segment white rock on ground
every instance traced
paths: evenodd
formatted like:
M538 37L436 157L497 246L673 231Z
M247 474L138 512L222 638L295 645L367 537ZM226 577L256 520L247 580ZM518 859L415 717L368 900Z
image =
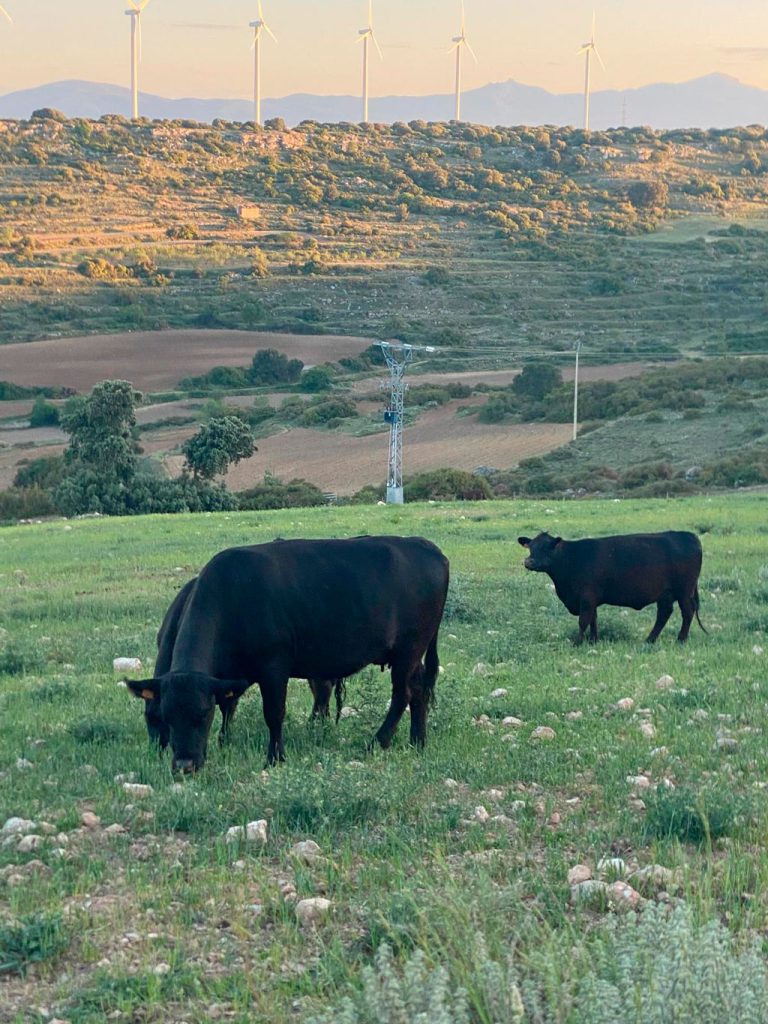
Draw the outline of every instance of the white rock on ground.
M486 676L489 671L488 665L482 662L478 662L472 670L472 675L477 676Z
M606 895L608 886L605 882L593 879L589 879L571 886L570 899L571 903L586 902L593 901Z
M320 846L313 840L309 839L304 841L297 842L291 849L291 853L296 857L305 863L310 865L322 859L322 852Z
M90 829L98 828L102 820L94 813L90 811L86 811L81 814L80 820L83 827Z
M607 887L607 894L612 903L621 908L632 909L636 908L642 901L642 896L626 882L620 881L615 881Z
M666 690L672 688L674 685L674 679L671 675L665 674L657 678L655 685L657 690Z
M632 775L626 777L626 782L630 785L638 789L649 789L651 784L649 777L642 775L630 776Z
M622 858L616 857L611 857L607 858L601 858L597 865L597 869L600 874L614 877L618 876L622 876L626 874L626 863Z
M489 813L483 805L479 805L474 808L473 815L474 819L482 824L486 823L490 817Z
M567 878L569 886L575 886L592 879L592 872L588 865L582 864L576 864L568 871Z
M124 782L122 785L124 792L131 797L138 799L149 797L155 792L152 785L128 782Z
M23 835L16 846L16 850L21 853L26 853L31 852L39 848L44 842L44 837L33 834Z
M502 719L502 725L509 727L518 728L524 726L524 721L514 716L507 716Z
M304 899L296 903L296 915L301 925L306 927L314 925L327 916L331 908L331 904L330 900L320 897Z
M551 727L545 726L537 726L530 735L530 740L543 740L550 741L556 739L556 733Z
M635 705L635 701L630 697L626 697L621 699L616 702L616 709L623 711L629 711L633 709Z
M141 671L143 667L141 659L133 657L117 657L113 659L113 671L120 672Z
M6 820L0 831L0 838L14 834L26 834L36 830L37 826L36 822L32 820L19 817L12 817Z
M253 821L244 826L234 826L228 829L225 835L225 840L228 844L232 844L244 842L251 843L259 843L263 844L267 842L268 828L268 822L263 819L257 821Z
M508 690L504 688L497 688L491 692L490 697L491 699L501 698L507 696Z
M645 721L640 724L640 731L645 738L652 739L656 737L656 730L654 725L650 722Z

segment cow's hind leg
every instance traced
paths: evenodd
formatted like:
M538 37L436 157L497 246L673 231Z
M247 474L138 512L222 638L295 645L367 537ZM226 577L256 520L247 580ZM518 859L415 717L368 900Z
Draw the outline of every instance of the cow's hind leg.
M311 719L315 720L319 719L326 720L329 718L329 710L330 700L334 684L332 680L309 679L308 684L314 698L314 702L311 714Z
M685 597L681 597L678 601L682 617L682 623L680 631L677 638L678 642L684 643L688 637L692 621L696 612L696 601L692 595L686 595Z
M662 631L670 617L673 611L674 605L674 599L669 595L664 595L657 603L657 615L654 625L645 642L650 644L654 643Z
M409 681L414 672L418 670L418 661L415 666L411 661L406 664L395 661L392 666L392 697L389 709L384 721L374 737L375 741L384 749L388 748L391 744L394 733L407 706L411 697L409 686Z
M269 730L269 740L267 758L267 764L270 766L285 760L282 735L282 728L285 714L288 680L288 673L280 671L276 671L266 674L258 681L262 695L264 719Z

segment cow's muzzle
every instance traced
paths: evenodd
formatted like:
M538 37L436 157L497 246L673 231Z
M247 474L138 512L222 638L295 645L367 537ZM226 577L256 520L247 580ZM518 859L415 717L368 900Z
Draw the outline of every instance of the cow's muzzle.
M172 771L175 773L192 774L197 770L198 766L193 759L180 759L178 760L174 758L172 765Z

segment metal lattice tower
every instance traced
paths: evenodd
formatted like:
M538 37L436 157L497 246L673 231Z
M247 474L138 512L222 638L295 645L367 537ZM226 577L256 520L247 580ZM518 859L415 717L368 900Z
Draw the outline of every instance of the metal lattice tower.
M402 435L405 393L408 386L404 379L406 370L413 358L414 348L409 345L394 346L387 342L381 342L380 345L390 372L389 382L382 382L382 388L390 388L390 401L385 413L385 419L390 425L389 458L386 494L386 503L402 504L404 500L402 477Z

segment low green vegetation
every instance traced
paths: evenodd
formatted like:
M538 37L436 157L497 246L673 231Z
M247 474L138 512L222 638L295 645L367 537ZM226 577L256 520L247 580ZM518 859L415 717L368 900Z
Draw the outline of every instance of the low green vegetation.
M0 529L0 826L14 815L32 821L33 844L0 843L0 953L4 1018L26 1024L33 1006L76 1024L124 1019L253 1022L395 1022L422 1012L435 1021L645 1024L765 1021L765 930L768 925L764 738L767 727L768 573L765 497L740 495L647 501L495 501L222 512L208 515L63 520ZM204 771L175 787L167 759L149 749L140 705L118 684L113 658L138 656L151 673L156 630L174 594L222 547L289 537L343 537L363 533L419 534L435 540L451 559L451 586L440 641L442 672L425 752L412 751L403 726L391 751L366 754L366 744L384 716L390 683L376 668L347 681L347 716L337 725L308 722L312 699L303 681L289 686L286 765L264 772L265 731L257 688L242 699L228 748L212 747ZM569 538L670 528L693 529L702 539L701 616L706 628L678 647L674 620L652 648L641 644L655 612L602 608L599 645L575 648L576 625L543 577L524 570L516 537L543 529ZM639 897L634 910L615 887L574 896L567 875L577 863L608 886L624 881ZM267 844L227 844L226 830L259 818L268 821ZM296 901L325 898L331 905L312 927L298 924ZM294 844L313 839L321 859L305 859Z

